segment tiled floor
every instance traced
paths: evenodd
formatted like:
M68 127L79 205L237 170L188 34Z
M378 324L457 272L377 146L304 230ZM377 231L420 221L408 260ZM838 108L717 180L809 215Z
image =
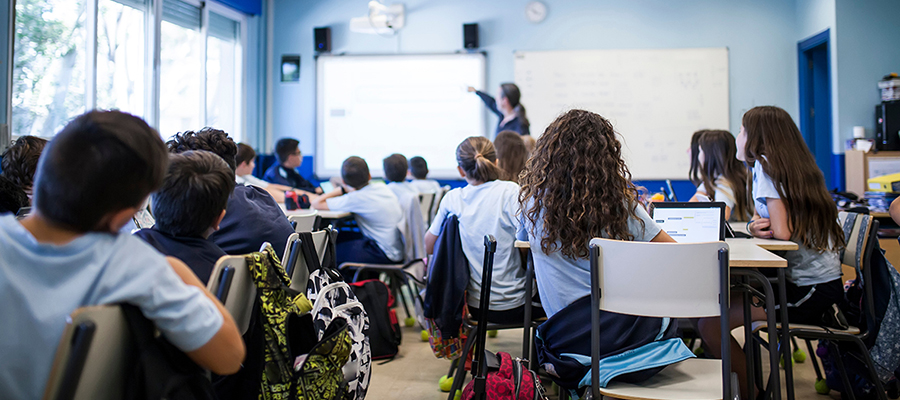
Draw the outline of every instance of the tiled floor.
M450 361L435 358L427 342L421 341L418 327L413 328L403 327L403 340L398 356L391 361L377 361L373 363L372 378L367 399L447 399L447 394L440 391L438 385L439 378L447 373ZM814 389L815 375L811 364L808 361L794 366L794 378L797 400L821 400L840 399L840 394L833 391L827 396L817 394ZM499 332L498 338L487 338L487 348L493 351L505 351L518 356L521 352L522 330L508 330ZM554 394L550 392L551 398L555 398Z

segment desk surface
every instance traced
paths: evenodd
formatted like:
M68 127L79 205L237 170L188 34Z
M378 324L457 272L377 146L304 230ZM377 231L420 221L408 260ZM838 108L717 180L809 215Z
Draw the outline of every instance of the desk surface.
M750 241L767 250L774 251L786 251L797 250L799 247L797 243L793 242L774 239L767 239L757 238L744 239L734 239L737 240L743 240ZM748 230L746 228L746 224L742 223L736 223L731 226L734 231L749 234Z
M321 210L305 209L290 210L286 210L283 203L279 203L279 206L285 214L286 216L299 215L306 215L314 213L317 211L319 216L324 219L339 219L348 217L352 216L352 213L344 211Z
M729 246L729 266L734 267L780 268L787 268L787 263L785 259L760 246L752 240L742 239L725 239ZM530 242L517 240L515 243L515 248L521 248L530 249Z

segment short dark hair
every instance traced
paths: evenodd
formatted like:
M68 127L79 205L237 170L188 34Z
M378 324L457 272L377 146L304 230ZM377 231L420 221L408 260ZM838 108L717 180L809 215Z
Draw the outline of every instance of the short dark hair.
M409 169L414 178L419 179L425 179L429 171L428 169L426 160L423 157L418 156L412 157L409 161Z
M17 213L20 208L29 206L29 201L27 195L23 189L12 181L0 175L0 213Z
M152 208L158 230L174 236L191 237L201 237L214 222L226 207L229 196L235 185L235 173L222 158L213 153L203 150L198 151L188 151L171 156L169 165L162 187L152 195Z
M245 162L249 162L255 159L256 153L252 147L246 144L242 143L237 144L238 147L236 157L236 165L240 165Z
M401 182L405 181L408 168L408 163L406 157L401 154L394 153L383 160L383 168L386 179L391 182Z
M28 190L33 186L34 176L36 172L39 159L47 143L47 140L36 136L22 136L15 141L2 155L2 161L0 161L0 170L2 170L2 175L24 190Z
M342 176L344 183L358 190L368 184L370 176L370 172L367 164L365 160L356 156L349 157L343 162L341 170Z
M140 118L120 111L90 111L73 119L49 142L39 163L35 179L33 202L40 214L55 224L80 232L105 231L102 219L110 213L139 206L147 196L161 185L168 161L165 145L156 131Z
M299 144L298 140L291 138L282 138L276 142L275 149L275 154L278 160L279 164L283 164L298 148Z
M178 133L172 138L166 144L170 153L176 154L191 150L202 150L209 151L216 154L222 158L233 171L236 167L236 162L237 146L227 133L218 129L207 127L197 132L189 131Z

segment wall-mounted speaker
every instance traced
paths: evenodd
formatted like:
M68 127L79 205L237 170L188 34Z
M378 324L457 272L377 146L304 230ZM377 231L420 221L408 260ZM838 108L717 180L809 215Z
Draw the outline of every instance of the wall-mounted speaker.
M463 25L463 30L464 48L469 49L475 49L479 47L478 30L478 23L472 23Z
M331 32L330 27L318 27L314 28L315 50L317 52L331 52Z

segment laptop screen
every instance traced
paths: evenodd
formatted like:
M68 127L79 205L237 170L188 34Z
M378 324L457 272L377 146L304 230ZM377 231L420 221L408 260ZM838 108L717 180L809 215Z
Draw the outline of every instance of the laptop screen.
M664 202L660 203L653 203L652 218L665 232L677 242L682 243L712 242L724 240L725 236L724 219L725 204L720 202L705 203L701 202Z

